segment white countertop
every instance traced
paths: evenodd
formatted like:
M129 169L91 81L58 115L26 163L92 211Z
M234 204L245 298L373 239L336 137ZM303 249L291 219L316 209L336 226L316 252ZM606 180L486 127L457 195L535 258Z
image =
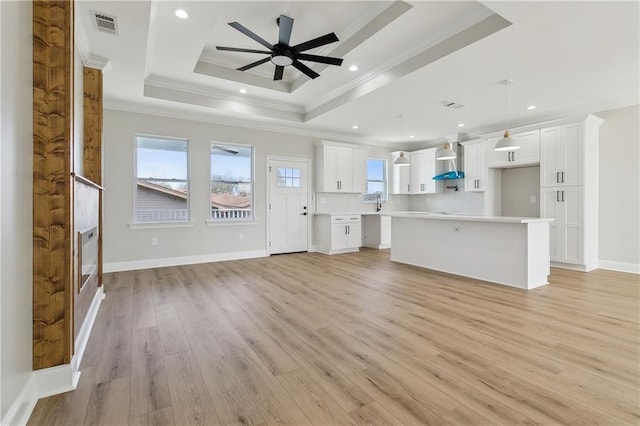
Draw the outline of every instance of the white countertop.
M330 212L332 213L324 212L317 212L312 214L322 216L332 216L351 215L385 215L388 213L382 212Z
M490 216L459 214L432 213L426 212L390 212L382 214L393 217L420 219L443 220L492 222L509 223L526 223L549 222L554 220L550 218L517 217Z

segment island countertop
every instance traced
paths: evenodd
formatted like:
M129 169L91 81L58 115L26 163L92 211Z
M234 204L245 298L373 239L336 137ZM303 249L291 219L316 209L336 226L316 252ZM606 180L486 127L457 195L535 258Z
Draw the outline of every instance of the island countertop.
M472 214L456 214L424 212L419 212L394 212L384 213L382 214L391 217L441 220L477 221L488 222L515 223L529 223L550 222L554 220L550 218L518 217L494 216L488 216Z

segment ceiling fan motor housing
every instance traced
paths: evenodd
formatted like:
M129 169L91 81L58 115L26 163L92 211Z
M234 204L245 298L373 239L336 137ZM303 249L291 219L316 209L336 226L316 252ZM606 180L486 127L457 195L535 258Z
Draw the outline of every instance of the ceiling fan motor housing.
M284 44L278 43L273 46L271 57L271 62L276 65L281 66L287 66L292 64L294 60L294 53L290 47Z

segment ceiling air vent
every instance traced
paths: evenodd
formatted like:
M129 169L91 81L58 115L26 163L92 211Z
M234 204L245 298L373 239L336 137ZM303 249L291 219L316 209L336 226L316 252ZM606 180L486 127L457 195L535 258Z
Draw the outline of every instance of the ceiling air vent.
M109 33L117 35L118 34L117 25L117 17L113 16L104 13L93 11L91 11L95 23L96 29Z

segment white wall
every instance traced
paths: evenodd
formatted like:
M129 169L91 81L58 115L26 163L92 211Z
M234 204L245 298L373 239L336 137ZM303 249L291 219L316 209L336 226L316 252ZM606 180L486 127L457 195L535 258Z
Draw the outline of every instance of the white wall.
M640 106L636 106L602 112L595 114L605 120L600 129L599 172L599 260L608 262L610 267L629 265L635 265L636 269L640 263L640 148Z
M83 78L83 66L82 59L77 48L74 57L74 117L74 164L72 170L79 175L84 175L83 165L84 151L83 153L84 141L84 116L83 105L84 101Z
M143 267L152 259L203 258L231 253L257 253L266 249L266 224L265 220L266 184L266 155L272 155L314 159L313 139L305 137L279 133L105 109L104 114L104 185L106 189L104 196L104 262L106 271L134 267ZM192 226L178 228L130 229L129 224L133 220L134 198L134 137L135 133L185 138L189 139L190 159L190 203ZM254 205L256 217L256 224L228 224L209 226L205 222L209 217L209 154L212 141L255 145L255 168ZM151 246L151 237L158 238L158 246Z
M0 225L1 232L0 265L0 338L2 343L0 351L0 419L4 418L32 376L32 168L32 2L0 1L0 14L1 98L1 130L0 182L1 186Z
M501 197L502 203L502 207L501 211L503 216L523 217L540 217L540 206L539 202L540 192L540 166L533 166L531 167L520 167L501 170L502 181L501 183L502 193Z
M449 189L445 189L443 193L432 194L428 195L413 195L409 196L409 210L418 211L440 212L453 213L470 213L483 214L484 204L484 194L464 191L464 184L463 180L455 180L451 181L445 181L445 185L452 186L457 184L460 190L456 191Z

